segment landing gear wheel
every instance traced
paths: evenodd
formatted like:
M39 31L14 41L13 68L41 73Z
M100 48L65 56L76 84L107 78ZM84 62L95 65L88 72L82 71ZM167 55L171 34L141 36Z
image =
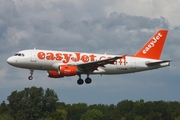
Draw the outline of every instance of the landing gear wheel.
M85 82L86 84L90 84L92 82L91 78L87 77L85 80Z
M28 79L31 80L34 78L31 76L29 76Z
M84 83L83 79L78 79L77 82L78 85L82 85Z
M33 75L32 77L34 70L32 69L30 69L30 77L29 75L28 79L31 80L33 79Z

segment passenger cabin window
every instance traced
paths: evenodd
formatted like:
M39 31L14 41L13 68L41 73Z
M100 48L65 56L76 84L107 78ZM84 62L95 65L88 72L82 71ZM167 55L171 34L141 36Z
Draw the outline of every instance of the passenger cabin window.
M13 56L20 56L24 57L25 55L22 53L17 53Z

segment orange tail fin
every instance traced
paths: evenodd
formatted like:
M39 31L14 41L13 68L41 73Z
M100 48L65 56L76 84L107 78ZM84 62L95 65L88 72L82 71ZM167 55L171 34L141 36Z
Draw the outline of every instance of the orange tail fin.
M169 30L158 30L149 40L137 53L132 56L137 57L146 58L155 59L160 59L161 54L166 38L168 31Z

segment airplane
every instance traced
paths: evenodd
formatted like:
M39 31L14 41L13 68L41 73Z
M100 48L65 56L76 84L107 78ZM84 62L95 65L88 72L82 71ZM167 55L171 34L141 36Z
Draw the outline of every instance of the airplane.
M93 80L88 75L94 74L106 75L123 74L139 72L144 71L151 70L168 66L170 66L170 60L160 60L160 58L166 38L168 30L158 30L147 42L141 49L134 54L130 56L124 55L115 55L101 54L87 53L77 52L57 51L49 50L33 49L23 50L18 52L13 56L12 56L7 59L7 63L13 66L21 68L30 69L30 75L27 79L32 80L33 78L33 74L34 70L43 70L47 71L47 76L51 78L60 78L73 76L78 75L79 79L77 80L77 84L82 85L84 81L81 77L82 73L87 75L85 82L86 84L90 84Z

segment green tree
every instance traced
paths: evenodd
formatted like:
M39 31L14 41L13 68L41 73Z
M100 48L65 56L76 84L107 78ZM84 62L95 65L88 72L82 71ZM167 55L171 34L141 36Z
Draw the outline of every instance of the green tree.
M171 119L174 119L179 117L180 115L180 108L179 110L180 106L180 103L176 101L172 101L174 102L169 102L169 106L168 113L170 113Z
M20 120L24 119L29 120L35 120L39 118L46 117L47 114L47 117L49 113L55 111L56 109L56 103L58 100L58 98L55 92L52 90L48 88L44 93L44 91L42 87L38 88L36 87L32 87L30 88L26 88L23 90L18 92L16 91L12 92L10 96L8 96L9 105L13 112L12 115L16 120Z
M103 116L103 114L100 110L94 109L90 110L89 109L86 113L81 116L81 120L102 120Z
M1 114L0 116L0 120L14 120L14 118L9 114Z
M114 111L116 107L116 105L111 104L108 106L109 105L99 104L92 104L94 105L89 105L88 110L95 109L96 109L102 112L103 114L103 120L115 120L116 119L116 115L114 114L115 112Z
M141 116L136 116L134 120L147 120Z
M52 112L50 116L47 117L52 118L52 120L67 120L67 111L65 110L57 109L56 111Z
M157 116L155 117L160 116L158 117L164 120L175 120L173 119L172 119L171 114L168 112L169 108L169 103L167 102L165 102L161 100L162 101L154 101L153 104L154 104L153 109L154 116Z
M68 113L67 117L68 119L69 120L80 120L82 114L83 114L87 111L88 107L86 103L77 103L79 104L74 104L67 106L66 110Z
M115 111L116 118L119 119L123 117L125 117L127 119L126 117L128 117L128 120L134 119L135 115L133 114L135 114L133 110L133 102L128 100L124 100L118 103L116 108Z
M174 119L176 120L180 120L180 116L179 116Z
M0 105L0 114L6 113L7 114L11 113L11 109L9 107L5 102L4 100Z
M0 105L0 120L14 120L14 118L10 115L11 111L11 110L5 102L4 100Z

